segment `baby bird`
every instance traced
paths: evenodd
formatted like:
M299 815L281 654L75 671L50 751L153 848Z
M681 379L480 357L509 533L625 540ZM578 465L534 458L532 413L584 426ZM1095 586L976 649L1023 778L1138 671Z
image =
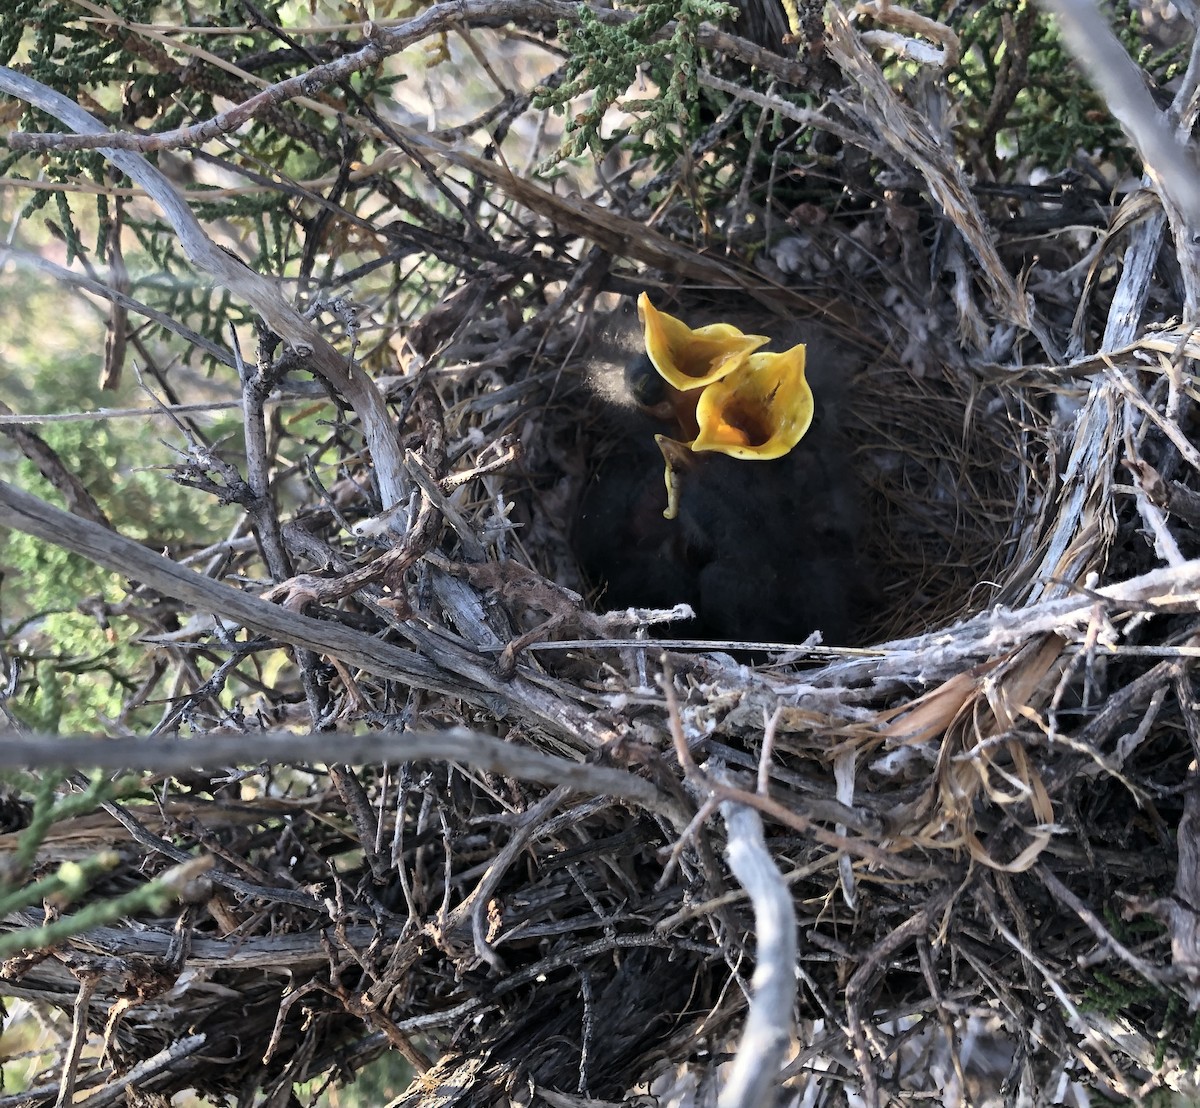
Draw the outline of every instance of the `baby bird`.
M760 401L748 405L737 387L711 393L668 382L646 354L637 355L599 384L617 416L618 438L594 472L582 496L573 534L577 555L604 608L667 607L685 601L696 613L695 621L679 628L683 633L706 638L796 643L818 630L827 645L851 642L868 602L867 574L859 554L862 514L838 413L848 394L850 368L845 353L822 328L786 328L789 345L807 340L807 372L800 352L800 383L792 377L769 383ZM800 426L799 441L773 458L772 434L793 440ZM758 428L763 403L771 426ZM741 336L756 339L755 351L769 340L765 336ZM721 350L705 351L715 363Z

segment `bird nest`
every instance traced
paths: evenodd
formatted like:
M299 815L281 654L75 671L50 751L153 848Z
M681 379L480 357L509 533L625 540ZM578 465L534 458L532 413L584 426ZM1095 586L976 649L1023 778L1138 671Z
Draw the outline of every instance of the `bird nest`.
M636 162L606 201L570 199L446 145L436 156L492 202L488 263L444 268L435 302L415 297L363 364L387 407L372 408L352 375L320 426L246 444L281 470L287 442L313 454L279 479L281 519L244 498L259 541L222 541L209 579L9 499L0 521L122 563L164 670L205 658L155 737L76 752L30 743L28 757L152 769L127 798L100 791L85 815L60 807L26 844L41 797L14 790L5 810L14 875L105 855L86 895L92 908L118 907L64 937L41 931L56 907L9 911L6 933L33 937L3 965L4 994L77 1014L60 1051L21 1103L51 1103L66 1082L164 1097L186 1087L240 1102L284 1103L297 1083L347 1079L381 1056L406 1059L413 1083L393 1104L494 1104L500 1096L563 1105L648 1091L665 1104L752 1092L761 1073L798 1102L998 1098L1069 1095L1070 1085L1124 1098L1187 1085L1193 1068L1196 987L1193 759L1200 739L1191 667L1200 626L1192 331L1165 321L1180 300L1174 269L1152 270L1162 223L1115 244L1076 233L1107 218L1108 195L1077 172L996 196L970 186L934 118L916 113L836 8L825 45L838 77L828 116L804 111L799 133L764 157L766 123L736 135L731 114L665 174ZM581 569L576 518L597 466L624 443L630 417L594 384L624 307L646 289L683 315L751 306L758 319L811 326L810 366L829 342L843 364L835 470L853 476L856 623L846 641L824 641L802 625L791 642L694 639L679 609L607 606L603 585ZM250 300L292 348L263 347L257 376L242 368L248 416L291 371L314 368L338 392L310 336L306 355L268 299ZM768 178L731 177L698 213L685 171L736 137ZM192 440L175 479L238 500L221 463ZM324 301L311 313L325 339L362 326L345 304ZM251 629L242 637L189 623L193 608ZM795 520L756 559L794 559ZM1157 330L1120 329L1149 298L1164 322ZM769 90L752 103L793 121L799 109ZM126 900L166 873L168 899ZM220 279L245 292L247 276L212 257ZM382 410L400 448L370 429Z

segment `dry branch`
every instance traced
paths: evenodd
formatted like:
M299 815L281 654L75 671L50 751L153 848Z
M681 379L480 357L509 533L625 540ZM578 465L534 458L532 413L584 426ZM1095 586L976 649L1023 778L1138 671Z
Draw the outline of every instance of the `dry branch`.
M100 145L99 151L150 195L172 225L189 259L211 278L254 308L278 337L290 347L352 405L359 416L375 465L375 474L387 507L401 501L406 494L397 439L380 393L370 377L354 370L314 325L283 299L276 284L256 273L214 243L168 179L139 153ZM0 67L0 91L32 104L80 132L107 138L111 133L73 101L38 82L9 68Z
M1200 303L1200 189L1196 184L1200 167L1193 149L1178 140L1164 115L1156 108L1139 67L1129 56L1093 0L1042 0L1044 6L1056 14L1066 41L1104 98L1106 105L1134 143L1161 196L1172 225L1186 290L1184 317L1187 322L1196 318Z
M540 26L579 19L579 5L557 0L452 0L432 6L397 28L369 22L363 26L365 42L361 48L328 64L314 66L298 76L263 87L262 92L209 120L165 133L97 135L88 125L63 119L80 133L72 135L10 132L5 139L10 149L36 152L97 148L151 152L162 149L197 146L238 129L249 120L291 99L312 97L322 89L378 64L382 59L450 29L474 27L501 27L509 23ZM738 37L704 24L697 35L699 45L743 61L792 84L803 84L808 74L807 67ZM620 24L636 18L637 12L591 6L590 13L601 21ZM672 22L657 31L657 39L668 39L676 28ZM143 29L140 24L121 22L134 31Z
M399 680L417 687L463 697L504 715L504 702L565 737L599 746L611 736L579 707L566 705L520 676L506 682L497 676L488 658L482 658L453 641L408 627L421 644L423 651L406 650L331 622L301 615L216 582L88 520L78 518L0 482L0 525L23 531L66 548L114 572L131 575L199 611L218 613L274 640L339 658L370 673Z
M754 907L755 965L749 1009L741 1040L718 1101L719 1108L764 1108L775 1103L778 1081L792 1036L792 1020L796 983L796 920L790 894L764 841L762 824L755 811L727 800L720 806L728 831L726 851L732 873L749 894Z
M575 791L624 799L670 817L677 811L652 783L621 770L572 761L502 741L493 736L454 729L443 732L276 734L258 732L242 736L197 736L183 743L176 739L112 739L89 736L36 736L0 733L0 766L14 768L101 768L111 770L147 769L160 773L178 773L191 769L217 769L226 766L321 762L331 758L348 765L440 760L457 762L520 779L567 786Z

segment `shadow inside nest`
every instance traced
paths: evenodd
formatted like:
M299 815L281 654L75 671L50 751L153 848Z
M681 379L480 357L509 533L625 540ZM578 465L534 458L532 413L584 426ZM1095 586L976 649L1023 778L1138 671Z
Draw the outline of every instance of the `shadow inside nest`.
M745 298L728 293L718 306L687 296L669 308L695 328L720 320L768 337L770 352L804 342L814 409L811 428L788 454L764 462L708 452L687 456L679 480L677 517L663 518L669 495L657 436L686 437L681 416L661 400L661 385L641 348L642 334L630 301L602 321L579 375L596 414L581 445L583 479L571 532L573 550L595 610L664 610L686 603L695 618L652 625L656 634L721 642L803 644L817 632L824 646L856 646L922 632L984 608L999 599L1006 571L1030 553L1020 547L1030 512L1040 499L1042 448L1047 423L1037 399L975 381L961 368L937 365L916 370L898 365L886 347L888 336L872 335L851 323L765 310Z

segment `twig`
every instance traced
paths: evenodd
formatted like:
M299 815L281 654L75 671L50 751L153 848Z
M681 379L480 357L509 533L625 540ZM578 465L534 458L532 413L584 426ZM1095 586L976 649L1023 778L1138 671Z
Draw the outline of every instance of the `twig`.
M1157 208L1133 227L1123 261L1120 278L1113 298L1100 348L1101 352L1114 351L1134 340L1152 285L1152 280L1162 244L1162 238L1166 223L1166 214Z
M1142 161L1156 183L1171 223L1185 287L1184 315L1187 320L1195 320L1200 304L1200 200L1199 172L1193 152L1178 140L1163 114L1155 107L1140 67L1131 59L1092 0L1041 0L1042 5L1055 15L1066 43L1083 65L1111 111L1139 151Z
M688 747L674 685L674 677L669 658L664 653L661 657L661 680L668 716L669 727L677 760L685 776L692 777L699 775L699 771Z
M242 764L293 764L334 759L349 766L426 760L459 762L485 771L542 783L567 786L568 790L625 799L669 817L678 813L652 782L619 769L578 762L511 743L484 734L457 728L438 732L424 731L352 733L316 732L308 734L260 733L241 735L196 735L183 742L176 738L98 738L94 736L39 736L0 734L0 767L75 767L113 770L138 768L164 773Z
M91 968L84 968L77 973L80 984L73 1012L70 1044L64 1062L61 1082L55 1108L63 1108L73 1103L78 1066L88 1031L87 1020L92 997L101 981L101 974Z
M822 687L846 687L916 672L949 674L960 671L981 658L995 657L1047 633L1058 633L1070 641L1079 638L1093 620L1097 604L1110 615L1125 612L1194 612L1200 609L1200 560L1192 559L1179 566L1166 567L1101 587L1076 587L1071 595L1045 600L1023 607L1010 609L998 607L955 625L952 642L943 631L882 644L873 656L854 658L828 666L818 680Z
M272 579L277 583L285 579L292 573L291 562L282 539L279 522L272 498L264 410L273 383L268 376L269 367L261 356L253 372L248 368L243 358L235 329L231 326L231 343L241 384L246 463L246 480L252 498L246 507Z
M245 881L215 867L210 867L206 876L215 884L252 899L289 904L295 907L324 913L324 906L318 897L298 889L257 884ZM145 828L123 805L109 801L100 806L122 825L134 840L147 848L172 860L180 866L194 866L201 861L211 863L210 855L198 858Z
M703 69L698 76L699 83L741 101L755 104L793 122L825 131L856 147L865 150L886 163L899 167L906 165L890 146L833 118L825 112L801 107L780 97L762 93L716 75Z
M544 25L580 19L578 5L562 0L452 0L431 6L398 28L385 28L368 22L364 28L367 40L359 50L265 88L253 97L201 123L158 134L117 133L102 140L85 125L64 119L80 133L74 135L9 132L6 145L15 151L98 149L150 151L200 145L238 129L251 119L290 100L300 98L305 107L314 106L309 99L329 85L347 79L355 73L378 66L383 59L433 35L459 27L497 27L511 23ZM804 84L808 76L808 67L706 24L697 31L697 44L738 58L792 85ZM631 21L639 13L592 6L589 14L604 23L617 24ZM655 41L669 40L677 26L671 22L656 32ZM140 30L140 25L121 22L132 30Z
M1140 516L1154 538L1155 551L1164 562L1175 567L1182 565L1186 560L1169 528L1165 515L1156 500L1154 490L1161 487L1161 478L1137 453L1131 436L1126 434L1126 456L1122 463L1132 472L1136 504Z
M320 653L332 655L367 672L476 702L501 716L511 711L572 740L598 746L614 737L610 729L590 713L519 675L505 681L477 654L422 626L400 624L421 647L421 652L405 649L330 621L314 619L264 601L189 570L135 542L88 521L76 517L0 481L0 525L33 534L123 575L131 576L199 610L218 613L253 630Z
M879 23L896 27L910 35L922 35L937 44L936 49L914 38L907 38L894 32L864 31L860 37L869 45L895 50L901 58L949 71L957 66L961 55L961 45L957 34L948 26L885 0L863 0L852 9L851 16L867 15Z
M920 172L939 206L958 229L979 263L978 278L986 284L996 309L1006 320L1027 331L1035 328L1024 294L1017 286L997 253L987 222L950 147L937 139L929 122L901 101L838 7L829 8L829 43L830 53L849 79L857 82L862 104L846 107L861 117L864 126L873 128L903 162ZM1050 350L1048 339L1042 345Z
M444 918L442 925L446 932L453 932L469 918L476 954L502 973L507 969L491 944L485 931L484 918L492 894L497 888L508 870L516 861L545 818L564 801L570 790L563 785L553 790L526 811L506 844L490 862L484 876L463 902Z
M376 879L384 883L391 878L391 867L388 860L376 847L380 826L366 791L360 779L347 764L339 761L328 764L330 778L344 805L357 834L362 851Z
M1110 1074L1118 1088L1127 1092L1127 1088L1120 1079L1120 1071L1111 1057L1101 1036L1066 991L1051 967L1035 955L1029 947L1003 923L994 898L984 885L976 885L975 893L996 931L1040 976L1068 1015L1072 1029L1083 1035L1086 1041L1096 1050L1107 1066Z
M1174 983L1171 974L1137 956L1115 938L1099 918L1047 868L1039 863L1031 870L1043 883L1050 894L1078 916L1108 953L1122 960L1147 981L1170 988Z
M266 935L236 934L221 939L192 936L186 960L189 968L207 971L223 970L278 971L287 973L320 968L328 961L328 954L322 943L322 931L308 931ZM72 947L111 959L147 959L159 962L168 959L174 939L172 932L148 925L135 930L123 925L94 927L68 940ZM402 936L397 925L359 924L346 928L348 941L364 947L380 935L389 942L398 942ZM22 927L35 926L41 919L41 912L17 913L7 921Z
M1110 377L1124 397L1141 413L1151 420L1179 451L1182 457L1195 469L1200 473L1200 452L1174 421L1166 417L1148 402L1140 390L1115 366L1110 366Z
M106 528L112 528L109 519L81 478L67 466L57 452L42 436L20 423L0 422L0 434L11 439L25 456L59 492L72 513ZM0 419L14 415L8 405L0 400Z
M920 910L885 936L863 957L859 966L846 984L845 995L848 1029L863 1083L862 1095L867 1105L880 1104L878 1078L872 1063L863 1020L862 1003L871 984L884 968L886 960L898 950L919 938L928 928L933 917L941 911L953 894L953 889L944 887L935 892Z
M168 314L129 296L126 291L120 291L98 280L60 265L36 253L19 250L13 247L0 248L0 264L11 259L19 268L36 270L52 278L61 285L73 286L105 299L129 312L141 315L182 338L191 347L203 351L215 360L232 368L235 363L230 353L205 336L187 327Z
M749 894L753 907L756 948L751 1000L740 1043L726 1081L718 1096L718 1108L762 1108L774 1104L778 1081L791 1039L796 986L797 922L791 895L765 842L761 820L753 810L727 800L720 805L728 835L726 853L732 874Z
M107 1082L103 1089L76 1103L87 1108L101 1108L118 1102L127 1103L126 1094L128 1089L135 1088L142 1091L153 1088L153 1078L162 1071L171 1068L180 1060L195 1054L207 1040L206 1033L197 1033L176 1041L156 1054L135 1066L127 1072Z
M231 343L242 388L246 475L249 496L244 505L271 579L278 584L290 576L294 565L284 542L276 504L272 491L265 416L265 404L274 385L286 372L287 355L275 365L271 364L272 336L259 326L258 356L253 372L248 368L243 358L236 330L231 326ZM311 650L298 648L296 652L312 725L320 725L326 700L323 684L317 680L318 655ZM337 766L330 766L336 784L345 785ZM343 674L344 685L351 689L353 681Z
M771 773L771 765L778 726L783 716L783 705L778 703L772 713L768 717L764 708L764 729L757 775L756 789L759 794L765 796L769 794L769 784Z

